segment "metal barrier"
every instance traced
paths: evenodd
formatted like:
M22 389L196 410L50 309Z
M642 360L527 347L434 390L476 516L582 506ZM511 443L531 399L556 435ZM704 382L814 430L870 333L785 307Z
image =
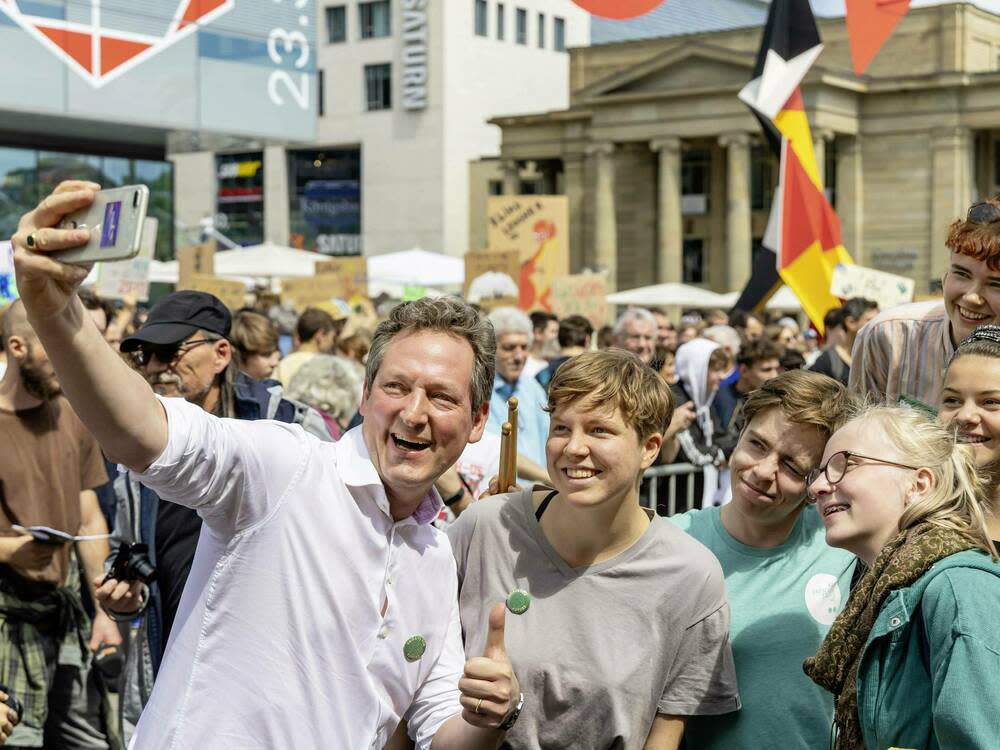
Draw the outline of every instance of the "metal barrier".
M652 466L644 472L640 494L640 503L656 512L659 506L658 487L658 478L668 477L667 488L667 500L665 504L668 516L694 509L697 505L695 497L695 476L701 472L701 468L687 463ZM684 490L680 498L682 505L678 509L678 497L677 486L680 480L684 481Z

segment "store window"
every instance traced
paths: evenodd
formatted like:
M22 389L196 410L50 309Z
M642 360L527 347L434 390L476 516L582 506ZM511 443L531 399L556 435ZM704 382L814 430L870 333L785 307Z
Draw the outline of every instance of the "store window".
M391 8L389 0L375 0L371 1L358 3L361 39L382 38L391 36Z
M699 215L709 213L709 207L711 163L711 151L707 149L693 149L684 152L682 156L681 171L682 203L682 213L686 215Z
M364 69L366 106L367 111L376 111L390 109L392 105L391 86L391 64L379 64L375 65L366 65Z
M346 6L341 5L326 8L326 18L328 37L328 43L341 43L346 41L347 37L347 19Z
M683 265L683 283L704 283L704 240L700 238L683 239L682 263Z
M526 10L519 7L516 11L516 40L517 44L524 45L528 44L528 14Z
M261 244L264 238L264 181L263 154L259 152L221 154L216 156L217 196L216 228L229 239L243 246Z
M474 10L475 35L484 37L488 35L488 5L487 0L474 0L475 5Z
M554 49L557 51L566 51L566 39L565 20L560 17L554 17Z
M289 152L290 221L292 246L333 255L362 255L361 232L361 169L360 148L319 151L312 150Z
M64 179L93 180L108 189L138 183L146 184L150 190L149 216L157 219L159 224L154 255L159 260L172 260L174 253L173 166L170 162L28 149L0 147L0 236L9 237L15 232L20 216L31 210Z

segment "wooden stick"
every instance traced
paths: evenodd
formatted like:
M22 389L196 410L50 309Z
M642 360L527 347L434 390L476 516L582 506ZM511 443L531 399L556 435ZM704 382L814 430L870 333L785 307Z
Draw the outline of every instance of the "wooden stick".
M497 482L498 486L498 492L502 494L507 492L512 483L508 471L510 447L510 443L512 432L512 427L510 423L506 422L501 426L501 446L498 478Z
M507 492L509 487L516 484L518 417L518 401L515 396L508 400L508 419L505 425L509 425L510 429L508 433L503 433L506 437L507 452L501 451L501 461L500 474L501 480L500 484L501 492Z

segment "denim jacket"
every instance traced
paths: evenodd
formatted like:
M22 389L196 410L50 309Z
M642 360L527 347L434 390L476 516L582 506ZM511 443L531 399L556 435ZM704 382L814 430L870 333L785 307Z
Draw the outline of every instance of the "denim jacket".
M162 607L159 589L154 580L149 587L149 596L145 606L128 625L126 636L126 662L119 687L122 726L120 730L125 741L129 741L142 710L149 698L166 644L163 640ZM256 381L240 372L234 388L236 418L243 420L271 419L288 423L300 424L306 431L325 441L332 440L320 413L301 403L283 398L280 384L275 381ZM160 499L154 491L140 484L129 470L114 479L116 506L115 530L111 540L110 564L122 542L140 542L148 545L150 561L156 566L156 521Z
M994 750L1000 746L1000 715L995 694L1000 666L1000 566L980 551L966 551L940 560L909 587L889 594L870 633L859 669L857 686L860 723L866 750L885 750L890 747L926 750Z

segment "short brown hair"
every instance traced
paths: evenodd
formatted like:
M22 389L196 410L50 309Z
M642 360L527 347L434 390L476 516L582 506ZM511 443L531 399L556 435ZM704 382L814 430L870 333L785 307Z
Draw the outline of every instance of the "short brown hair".
M986 263L987 267L994 271L1000 270L1000 222L994 222L983 224L969 221L966 217L954 221L949 228L947 239L945 244L952 251ZM980 202L991 204L1000 210L1000 197L993 197Z
M767 338L762 338L755 341L746 343L742 346L736 358L737 365L751 368L756 364L764 361L773 360L780 360L782 352L780 348Z
M233 317L230 338L240 355L244 357L256 354L269 355L278 349L279 338L276 326L265 316L254 311L244 310L236 313Z
M798 369L785 372L766 382L747 396L743 409L747 426L756 415L772 408L779 407L786 418L793 423L817 426L828 437L848 419L853 401L846 388L836 380L820 373Z
M558 368L549 386L547 411L551 414L561 406L587 398L597 404L614 406L621 411L625 422L634 428L641 440L657 433L664 435L673 415L674 403L669 387L655 371L646 365L633 353L617 349L604 351L587 352L571 358Z
M308 307L303 311L296 324L296 335L300 343L311 341L317 333L333 331L335 327L335 322L332 316L323 310L313 307Z

